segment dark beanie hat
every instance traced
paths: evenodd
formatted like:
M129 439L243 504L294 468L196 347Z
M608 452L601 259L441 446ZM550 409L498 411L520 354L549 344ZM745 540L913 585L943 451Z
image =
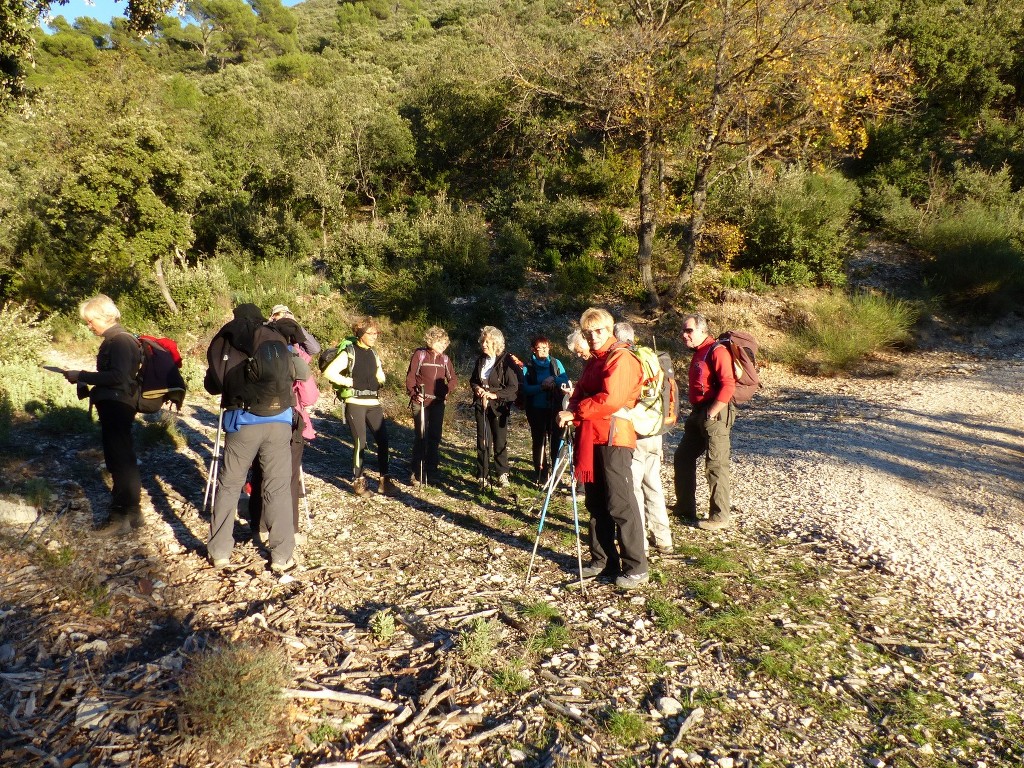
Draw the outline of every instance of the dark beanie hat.
M262 323L264 320L261 310L255 304L249 303L245 303L237 306L233 311L233 315L236 320L247 320L256 321Z

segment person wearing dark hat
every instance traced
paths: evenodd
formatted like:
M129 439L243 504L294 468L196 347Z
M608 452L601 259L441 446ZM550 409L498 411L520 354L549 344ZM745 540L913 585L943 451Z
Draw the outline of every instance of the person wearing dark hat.
M211 524L208 552L211 563L216 567L228 566L233 545L233 525L237 502L249 468L258 456L262 470L263 525L267 528L272 570L280 574L294 567L294 528L290 511L290 484L292 466L290 446L294 399L292 388L294 381L309 378L309 367L296 355L269 355L265 373L253 380L252 368L263 369L263 351L285 348L288 340L278 331L266 325L259 309L253 304L242 304L234 310L234 318L219 330L207 351L209 366L203 383L210 394L221 395L224 438L223 454ZM277 364L283 359L286 364L286 373L282 373Z
M309 378L295 382L293 388L295 398L291 442L292 471L291 482L292 516L297 545L301 541L299 507L302 494L302 459L306 440L312 440L316 436L307 408L315 403L320 395L314 375L310 369ZM258 541L266 539L267 531L262 519L263 506L262 489L263 475L259 460L253 462L250 473L251 487L248 509L251 531ZM309 366L310 356L306 351L302 339L305 332L295 319L281 315L278 319L269 321L267 325L281 333L288 340L289 348Z

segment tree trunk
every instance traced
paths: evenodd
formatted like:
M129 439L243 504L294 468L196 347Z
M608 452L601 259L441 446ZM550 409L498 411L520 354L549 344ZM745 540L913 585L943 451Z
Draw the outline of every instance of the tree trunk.
M705 210L707 201L708 169L699 167L696 172L692 197L692 207L691 224L687 235L683 242L683 261L677 276L670 285L666 297L669 303L673 303L684 290L692 278L700 256L701 242L705 225Z
M637 234L638 244L638 264L642 283L647 296L648 306L653 307L658 305L658 296L653 276L653 248L656 225L656 205L655 196L652 186L652 179L655 169L655 163L653 142L648 134L644 139L641 149L641 165L638 185L639 205L639 225Z
M162 268L162 258L157 258L154 265L155 276L155 280L166 303L172 314L178 314L179 311L171 295L166 283Z

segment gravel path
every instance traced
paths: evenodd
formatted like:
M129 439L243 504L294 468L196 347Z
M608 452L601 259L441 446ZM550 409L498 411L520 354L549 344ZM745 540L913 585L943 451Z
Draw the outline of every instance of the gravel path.
M774 370L766 372L767 390L740 415L733 441L734 500L743 528L764 528L782 537L825 539L899 577L939 614L975 627L999 647L1018 648L1024 638L1024 437L1024 407L1019 394L1024 384L1024 363L1019 360L958 363L943 354L924 357L926 370L913 380L815 380Z

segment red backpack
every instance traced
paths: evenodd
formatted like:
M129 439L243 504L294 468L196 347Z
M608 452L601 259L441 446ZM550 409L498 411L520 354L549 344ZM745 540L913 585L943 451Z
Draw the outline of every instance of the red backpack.
M729 352L732 360L736 382L735 391L731 401L736 404L741 404L750 401L761 386L756 361L756 356L759 346L757 341L753 335L746 331L734 330L722 333L712 347L720 345L725 347Z

